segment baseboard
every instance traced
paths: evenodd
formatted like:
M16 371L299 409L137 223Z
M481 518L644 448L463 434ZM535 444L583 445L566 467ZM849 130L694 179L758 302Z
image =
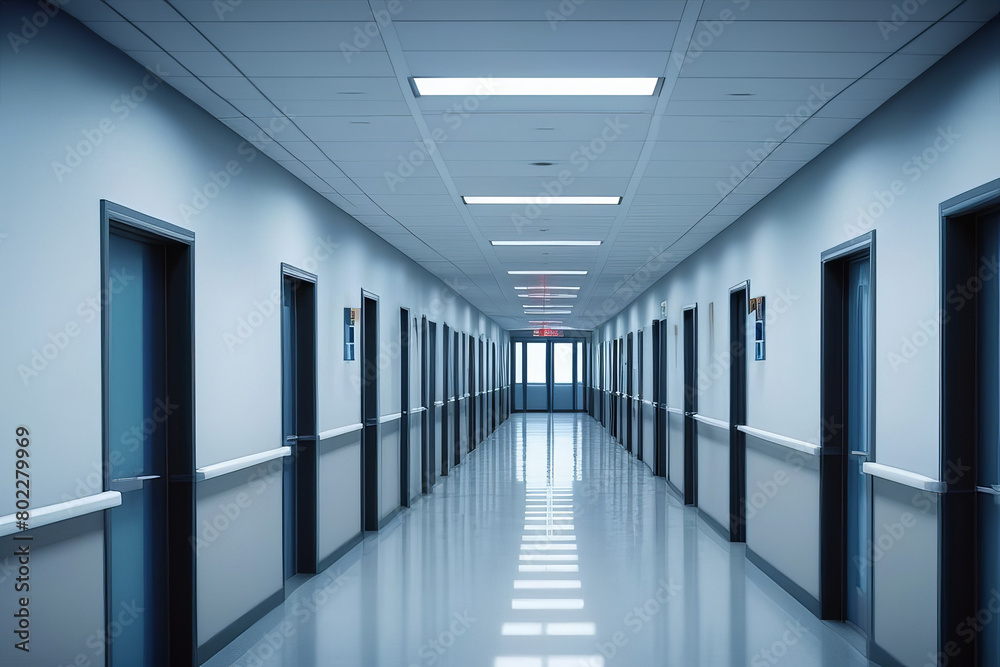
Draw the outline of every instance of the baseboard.
M675 495L680 502L684 505L684 494L672 481L665 477L664 477L668 490L674 495Z
M726 527L706 512L701 507L696 507L697 515L710 527L723 538L726 542L730 542L730 532Z
M760 556L747 546L745 552L747 559L761 570L770 578L819 619L821 616L820 602L803 588Z
M382 530L385 526L398 516L405 508L398 506L391 512L385 517L379 521L378 526L378 530Z
M348 553L348 552L363 541L363 533L360 532L357 534L327 556L318 563L317 572L322 572L328 568L334 563Z
M282 604L284 600L284 591L282 589L277 591L219 632L203 644L198 647L197 653L199 665L203 664L232 642L239 636L273 609Z
M868 648L869 654L868 658L872 662L884 667L906 667L906 665L894 657L873 641L869 640Z

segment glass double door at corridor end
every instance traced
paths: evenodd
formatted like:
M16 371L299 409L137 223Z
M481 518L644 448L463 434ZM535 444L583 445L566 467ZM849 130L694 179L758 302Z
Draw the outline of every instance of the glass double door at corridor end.
M584 402L585 366L585 341L581 339L564 340L513 341L513 369L514 411L581 411L587 409Z

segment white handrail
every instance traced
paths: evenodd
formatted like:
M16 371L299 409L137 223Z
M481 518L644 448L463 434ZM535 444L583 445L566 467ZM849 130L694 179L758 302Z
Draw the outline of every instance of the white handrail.
M386 415L381 416L378 423L385 423L401 419L402 413L398 412L399 413L394 413Z
M292 448L285 446L270 450L198 468L195 472L195 481L203 481L215 478L279 458L290 456Z
M324 440L336 437L364 429L362 423L354 423L349 425L326 431L324 431L318 434L318 440Z
M783 436L765 431L744 425L738 425L737 429L746 434L804 453L815 456L821 454L821 447L807 442Z
M727 430L731 427L728 422L704 416L697 413L691 416L697 421L701 423L723 429Z
M863 473L898 483L903 485L937 494L945 493L947 489L947 483L920 474L874 462L864 462L862 468Z
M121 505L121 493L117 491L107 491L100 493L64 502L28 510L28 530L79 517L88 514L109 509ZM0 516L0 537L22 532L17 526L16 514Z

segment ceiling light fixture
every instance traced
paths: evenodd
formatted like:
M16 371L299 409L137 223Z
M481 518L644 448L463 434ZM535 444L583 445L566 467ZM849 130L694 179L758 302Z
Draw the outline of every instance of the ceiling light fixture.
M560 299L577 298L578 295L574 294L563 294L559 293L555 294L550 294L534 293L532 294L518 294L517 296L521 298L531 298Z
M583 270L508 270L508 275L587 275L589 271Z
M476 95L497 96L563 96L568 95L591 96L651 96L656 94L660 79L656 77L536 77L523 78L515 77L505 78L483 77L413 77L412 82L418 96L437 96L441 95L460 96Z
M463 202L467 205L535 205L539 206L556 205L619 205L622 200L622 196L564 196L556 197L540 195L536 196L462 196Z
M603 241L560 240L553 241L545 240L529 240L499 241L494 240L489 242L494 246L601 246Z
M545 285L543 286L517 286L513 289L518 290L573 290L578 291L582 288L573 286L549 286Z
M543 311L529 311L524 314L531 315L539 315L543 314L560 315L568 315L572 314L572 310L547 310Z

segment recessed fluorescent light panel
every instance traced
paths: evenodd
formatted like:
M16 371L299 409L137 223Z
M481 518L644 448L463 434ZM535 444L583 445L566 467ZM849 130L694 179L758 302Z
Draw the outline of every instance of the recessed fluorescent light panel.
M518 294L517 296L521 298L529 298L552 299L560 299L577 298L578 295L574 294Z
M560 241L527 240L521 241L494 241L490 241L493 246L600 246L603 241L570 241L566 240Z
M621 203L622 197L618 196L561 196L557 197L541 195L537 196L462 196L463 202L468 205L488 205L492 204L507 205L535 205L539 206L556 205L617 205Z
M572 310L531 310L524 313L526 315L567 315L572 314Z
M587 275L587 270L508 270L508 275Z
M578 291L582 288L575 286L546 286L517 286L513 289L518 290L573 290Z
M554 77L506 78L483 77L413 77L413 84L419 96L467 96L471 95L484 96L563 96L567 95L588 96L653 96L656 92L660 79L656 77L574 77L570 78Z

